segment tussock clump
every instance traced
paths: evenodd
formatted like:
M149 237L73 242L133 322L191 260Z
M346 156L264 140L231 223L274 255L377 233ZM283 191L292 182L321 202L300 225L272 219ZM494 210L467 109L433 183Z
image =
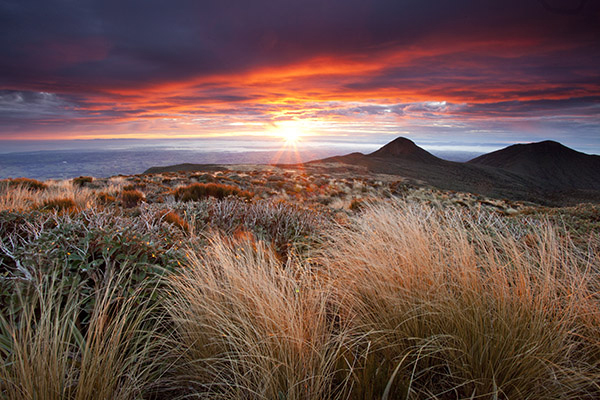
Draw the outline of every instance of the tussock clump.
M172 278L168 305L181 346L178 367L179 386L188 396L240 399L247 398L315 400L335 398L334 371L339 360L341 336L336 330L327 308L331 294L325 282L319 282L309 268L296 260L283 265L263 243L250 240L236 240L217 236L212 238L208 247L201 255L190 254L190 262L180 273Z
M511 233L495 225L495 219L482 215L468 215L453 211L398 203L394 205L370 205L355 219L351 229L340 229L331 234L331 244L325 251L325 261L338 293L343 316L353 321L359 335L364 337L363 345L349 350L348 358L354 386L351 398L447 398L535 398L556 399L598 396L599 341L600 302L594 293L597 289L598 255L583 254L546 224ZM519 240L526 232L529 240Z
M56 198L45 200L42 204L42 208L46 210L50 210L60 212L73 212L77 210L77 205L74 199L67 197L61 198Z
M108 205L114 203L117 199L113 196L106 192L99 192L97 195L97 200L99 204L104 205Z
M218 199L222 199L229 196L235 196L247 199L252 198L252 194L246 191L241 190L234 186L212 183L202 184L204 183L196 183L175 189L172 193L176 200L185 202L192 201L199 201L208 197L213 197Z
M82 187L89 183L93 182L93 177L89 176L81 176L73 179L73 184L76 186Z
M15 187L16 186L20 186L28 189L37 190L45 190L49 186L45 183L34 179L26 178L15 178L7 180L9 186Z
M144 194L138 190L133 189L131 190L122 190L120 197L123 208L130 208L135 207L141 203L145 198Z
M141 398L148 394L160 375L160 341L157 329L160 319L148 295L140 290L134 291L123 298L118 289L127 278L123 275L110 279L92 295L93 308L86 321L82 321L83 304L91 302L72 289L65 299L62 279L50 275L32 283L30 290L20 292L11 312L3 305L0 315L0 336L2 340L0 374L2 398L10 400L33 399L67 400L86 399L99 399L132 400Z

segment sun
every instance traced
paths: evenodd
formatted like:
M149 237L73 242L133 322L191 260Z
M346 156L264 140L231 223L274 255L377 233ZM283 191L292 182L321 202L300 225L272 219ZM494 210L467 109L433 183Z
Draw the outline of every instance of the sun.
M279 122L274 130L274 135L283 138L287 144L296 144L304 133L302 123L294 120L284 121Z
M298 130L294 129L286 129L281 133L286 142L291 143L297 143L300 137L300 133Z

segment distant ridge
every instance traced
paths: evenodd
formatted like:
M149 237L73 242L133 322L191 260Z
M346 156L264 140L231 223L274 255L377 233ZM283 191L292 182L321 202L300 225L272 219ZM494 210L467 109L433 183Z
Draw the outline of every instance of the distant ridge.
M548 140L540 142L525 144L516 144L472 159L468 163L478 165L484 165L499 168L532 178L547 188L554 188L558 190L574 189L583 190L600 190L600 156L581 153L554 141Z
M600 202L600 156L593 156L578 152L553 141L547 141L525 145L516 145L478 157L466 163L454 162L443 160L426 151L407 138L399 137L376 151L367 155L356 153L313 161L317 164L338 163L364 167L372 173L394 174L413 180L423 182L441 189L471 192L488 196L530 201L550 205L563 205L589 201Z
M184 163L182 164L172 165L163 167L159 166L149 168L143 173L146 174L158 173L173 172L179 172L184 171L184 172L207 171L217 171L226 170L227 168L222 165L218 164L202 164Z
M541 195L541 189L531 180L511 172L488 167L444 160L435 156L423 149L407 138L399 137L376 151L367 155L356 153L313 161L308 164L325 164L338 163L364 167L372 173L394 174L418 183L424 183L441 189L461 191L483 194L487 196L513 198L523 200L540 201Z

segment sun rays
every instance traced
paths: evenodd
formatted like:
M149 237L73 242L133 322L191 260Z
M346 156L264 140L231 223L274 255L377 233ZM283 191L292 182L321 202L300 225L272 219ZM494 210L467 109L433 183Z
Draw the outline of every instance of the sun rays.
M284 121L280 121L274 124L270 132L274 137L283 139L283 144L273 158L272 164L286 163L297 164L301 163L302 159L298 150L298 145L301 140L301 138L307 134L306 128L304 122L300 120L286 120Z

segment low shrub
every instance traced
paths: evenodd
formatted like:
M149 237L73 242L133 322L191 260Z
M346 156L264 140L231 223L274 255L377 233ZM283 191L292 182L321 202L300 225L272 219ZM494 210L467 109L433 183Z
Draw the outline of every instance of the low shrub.
M157 218L161 221L165 222L181 229L184 231L189 232L190 228L189 224L179 215L172 211L168 211L166 210L158 213Z
M183 259L183 233L164 224L157 223L155 213L141 208L139 217L133 217L114 208L102 209L91 208L77 213L51 213L36 211L25 213L0 212L0 269L11 276L7 279L0 279L0 309L11 301L15 292L15 286L29 282L34 275L57 273L67 292L72 289L83 295L91 296L104 276L125 270L132 273L127 285L134 286L145 281L156 279L167 271L176 268ZM85 303L83 308L90 309Z
M77 186L81 187L85 186L86 183L90 183L93 182L93 177L87 176L81 176L73 179L73 184Z
M46 210L51 210L61 212L72 212L77 210L77 205L73 199L68 197L64 197L62 198L57 198L45 200L42 204L42 208Z
M204 173L205 174L199 174L191 175L190 178L192 180L196 180L197 182L204 183L208 183L215 182L215 178L212 175Z
M240 231L249 231L259 239L272 244L273 248L279 256L286 259L288 251L292 249L302 253L309 249L319 241L320 232L329 228L329 220L317 211L299 206L285 201L260 200L253 203L246 202L236 198L231 198L219 200L212 198L196 203L178 203L175 207L180 214L184 213L188 216L188 220L193 226L195 232L218 231L226 235L231 235Z
M29 189L40 190L44 190L49 186L45 183L34 179L26 178L14 178L7 181L10 186L21 186Z
M175 189L172 193L176 200L185 202L190 201L198 201L209 197L213 197L218 199L222 199L229 196L235 196L248 199L251 199L253 195L249 192L241 190L234 186L212 183L202 184L204 183L196 183Z
M129 190L122 190L120 197L123 208L131 208L136 206L140 204L145 198L144 194L138 190L133 189Z
M99 204L106 205L114 203L117 199L115 197L105 192L99 192L97 195L97 200Z

